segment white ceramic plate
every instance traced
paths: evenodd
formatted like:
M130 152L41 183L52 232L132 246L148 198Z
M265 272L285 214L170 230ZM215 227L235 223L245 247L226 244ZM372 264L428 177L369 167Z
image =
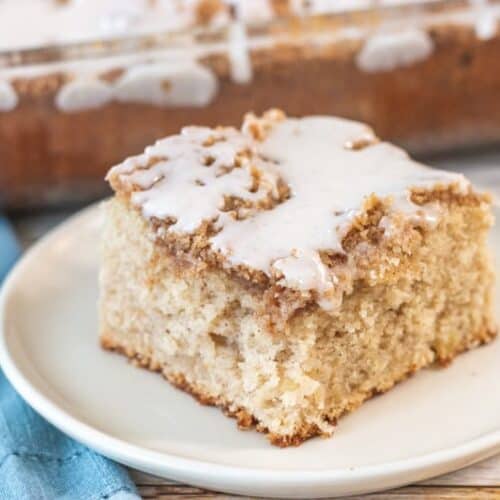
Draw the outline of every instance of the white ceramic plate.
M122 356L102 351L97 343L96 318L98 247L100 216L97 207L92 207L62 225L29 251L14 270L5 284L1 295L0 362L7 376L19 392L38 412L69 435L113 459L144 471L211 489L250 495L292 497L313 497L355 494L394 487L460 468L500 451L500 341L463 355L448 368L425 370L383 396L372 399L351 415L341 419L333 439L313 439L297 448L280 449L271 446L260 433L238 431L234 420L226 418L218 410L200 405L187 395L173 388L158 375L132 367ZM497 227L493 239L496 253L500 255L500 231Z

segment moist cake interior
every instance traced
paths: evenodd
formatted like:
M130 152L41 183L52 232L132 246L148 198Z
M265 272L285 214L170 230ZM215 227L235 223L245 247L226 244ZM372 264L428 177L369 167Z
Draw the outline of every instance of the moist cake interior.
M241 130L188 128L112 169L108 178L117 195L107 203L101 279L101 344L123 353L140 365L162 373L170 382L196 396L201 402L220 406L243 427L254 426L278 446L296 445L314 435L330 436L339 417L423 367L436 363L446 364L463 351L492 340L496 332L491 311L493 275L486 239L492 220L489 196L475 192L463 176L429 169L411 161L402 150L378 140L371 129L358 123L323 117L292 119L275 110L259 118L248 116Z

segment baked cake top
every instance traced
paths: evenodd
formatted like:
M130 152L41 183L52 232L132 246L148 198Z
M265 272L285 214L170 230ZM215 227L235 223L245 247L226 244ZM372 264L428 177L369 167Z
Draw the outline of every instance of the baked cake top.
M159 234L178 237L203 233L210 251L220 256L226 267L242 267L260 272L283 287L304 291L314 290L319 304L326 308L332 307L332 292L338 287L340 275L325 262L324 254L346 255L345 238L363 215L378 204L382 204L384 216L375 223L388 236L391 232L391 223L398 218L415 226L434 225L445 207L437 201L416 199L415 193L445 189L462 197L471 191L470 184L462 175L428 168L410 159L402 149L377 139L371 128L361 123L338 118L319 116L288 118L279 110L271 110L259 118L248 114L241 129L225 128L185 127L180 134L160 140L144 152L111 169L107 177L115 191L128 197L147 219L154 221Z
M1 0L0 5L0 47L4 50L39 47L48 45L155 33L165 31L174 31L203 26L218 28L230 25L233 21L242 22L249 25L260 25L281 16L302 16L331 14L374 9L382 7L389 8L407 5L433 3L431 0L235 0L29 0ZM486 5L484 9L471 9L469 16L473 22L485 24ZM486 18L494 18L492 11L488 9ZM25 15L29 9L31 16Z

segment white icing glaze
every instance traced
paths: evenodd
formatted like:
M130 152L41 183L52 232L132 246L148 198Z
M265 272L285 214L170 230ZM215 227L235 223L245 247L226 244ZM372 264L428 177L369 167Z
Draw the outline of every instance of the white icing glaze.
M389 71L401 66L407 66L427 58L433 51L434 45L432 40L427 32L417 29L408 29L403 31L382 33L375 34L366 41L361 50L356 57L356 61L359 68L367 72Z
M497 30L498 20L492 8L489 4L488 0L470 0L472 7L475 12L476 19L475 20L475 29L477 37L481 40L488 40L495 36Z
M58 109L67 112L74 112L87 109L97 108L111 101L113 96L113 91L110 85L99 80L93 79L80 79L68 83L63 86L56 95L55 102Z
M129 102L139 102L159 106L187 106L200 107L209 104L217 94L218 82L214 74L207 68L195 62L166 62L161 63L140 65L131 68L120 78L115 87L115 96L118 101Z
M460 176L428 169L411 161L404 151L387 143L378 143L357 151L345 149L345 144L370 132L363 124L338 119L322 117L311 117L298 120L290 119L278 125L267 140L259 146L259 153L278 162L278 170L292 189L292 198L270 211L260 212L254 217L228 225L212 239L213 246L228 256L232 263L243 263L254 268L269 271L270 265L278 259L288 256L292 250L313 251L327 249L342 252L341 241L337 229L346 225L362 208L364 198L372 192L380 196L393 196L394 200L407 199L408 187L415 186L430 187L439 182L458 181Z
M331 290L337 281L336 277L329 274L327 269L323 264L317 251L298 249L292 251L290 255L286 257L278 259L272 264L274 270L277 270L283 277L278 281L281 285L300 290L309 290L314 289L323 294Z
M366 198L373 193L392 202L392 210L418 223L433 222L440 214L435 209L414 205L409 199L410 189L416 187L432 188L437 185L454 183L465 192L470 185L461 175L430 169L411 160L404 151L390 144L376 141L371 129L360 123L329 117L308 117L301 119L289 119L276 123L262 142L254 140L249 133L250 127L244 127L242 133L232 129L215 132L205 128L185 129L181 135L168 138L147 149L145 154L131 159L111 171L110 176L118 175L122 182L140 186L142 190L133 193L132 202L140 207L145 217L174 217L177 222L166 231L191 232L205 221L215 221L219 232L209 240L212 248L225 256L230 265L245 265L276 277L283 286L303 290L315 290L319 295L318 303L326 308L338 299L331 295L338 280L321 261L318 251L325 250L343 253L342 238L356 216L362 212ZM267 210L250 210L244 220L236 220L220 210L224 196L236 196L255 203L269 194L277 195L279 178L290 187L290 198ZM250 160L222 175L218 175L223 168L234 164L238 151L250 150ZM251 172L255 168L265 180L256 193L249 191ZM209 146L200 146L211 133L226 139ZM158 157L169 158L147 169L148 160ZM214 163L210 166L203 166L203 157L212 156ZM369 141L368 146L357 148L350 145ZM197 185L196 180L202 180L203 186Z
M68 64L65 71L77 76L60 88L55 101L57 107L62 111L69 112L101 106L113 100L124 102L137 102L160 106L205 106L212 101L218 91L218 82L211 70L195 62L179 60L159 60L144 64L140 59L124 60L117 58L100 64L93 68L83 64L77 67ZM124 68L124 74L116 81L112 83L102 82L97 75L110 67ZM50 73L51 69L33 68L32 72L27 73L31 78L41 74ZM12 78L18 77L19 72L13 71L7 74ZM158 57L165 57L161 53Z
M13 110L17 105L18 101L18 97L14 89L10 83L6 81L0 81L0 112L5 112Z
M244 24L240 22L234 22L229 29L229 37L228 54L230 62L231 72L231 76L234 81L238 83L243 84L250 82L252 78L252 68L246 31Z
M142 207L145 216L161 218L173 217L178 221L169 229L178 232L191 232L197 229L203 221L230 220L229 216L220 211L224 196L233 196L254 202L265 197L274 187L276 180L272 172L274 167L263 160L256 163L244 162L242 166L226 172L226 168L234 164L237 153L252 146L247 137L232 129L225 129L222 133L203 127L187 127L178 135L166 138L147 148L144 155L131 158L113 170L121 175L131 173L129 181L144 189L133 194L132 202ZM268 189L262 188L254 192L250 191L253 180L251 173L252 168L265 169L265 173L269 178ZM149 168L143 168L151 158L165 158ZM218 141L209 147L202 145L211 137L215 137ZM208 166L204 163L210 158L214 158L213 163Z

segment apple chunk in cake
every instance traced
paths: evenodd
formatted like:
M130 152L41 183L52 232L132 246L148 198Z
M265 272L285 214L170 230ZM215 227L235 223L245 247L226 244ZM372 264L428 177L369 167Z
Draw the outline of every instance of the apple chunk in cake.
M170 382L194 395L204 403L219 405L243 427L254 426L278 446L295 445L314 435L331 435L338 418L421 368L436 362L447 363L461 352L491 340L495 334L492 313L493 272L485 240L492 220L489 196L475 192L462 175L430 169L411 160L403 150L379 140L366 125L337 118L316 116L294 119L274 109L260 118L247 115L241 129L186 127L181 134L164 139L109 171L108 178L116 194L107 204L100 287L100 336L103 347L121 352L143 366L161 372Z

